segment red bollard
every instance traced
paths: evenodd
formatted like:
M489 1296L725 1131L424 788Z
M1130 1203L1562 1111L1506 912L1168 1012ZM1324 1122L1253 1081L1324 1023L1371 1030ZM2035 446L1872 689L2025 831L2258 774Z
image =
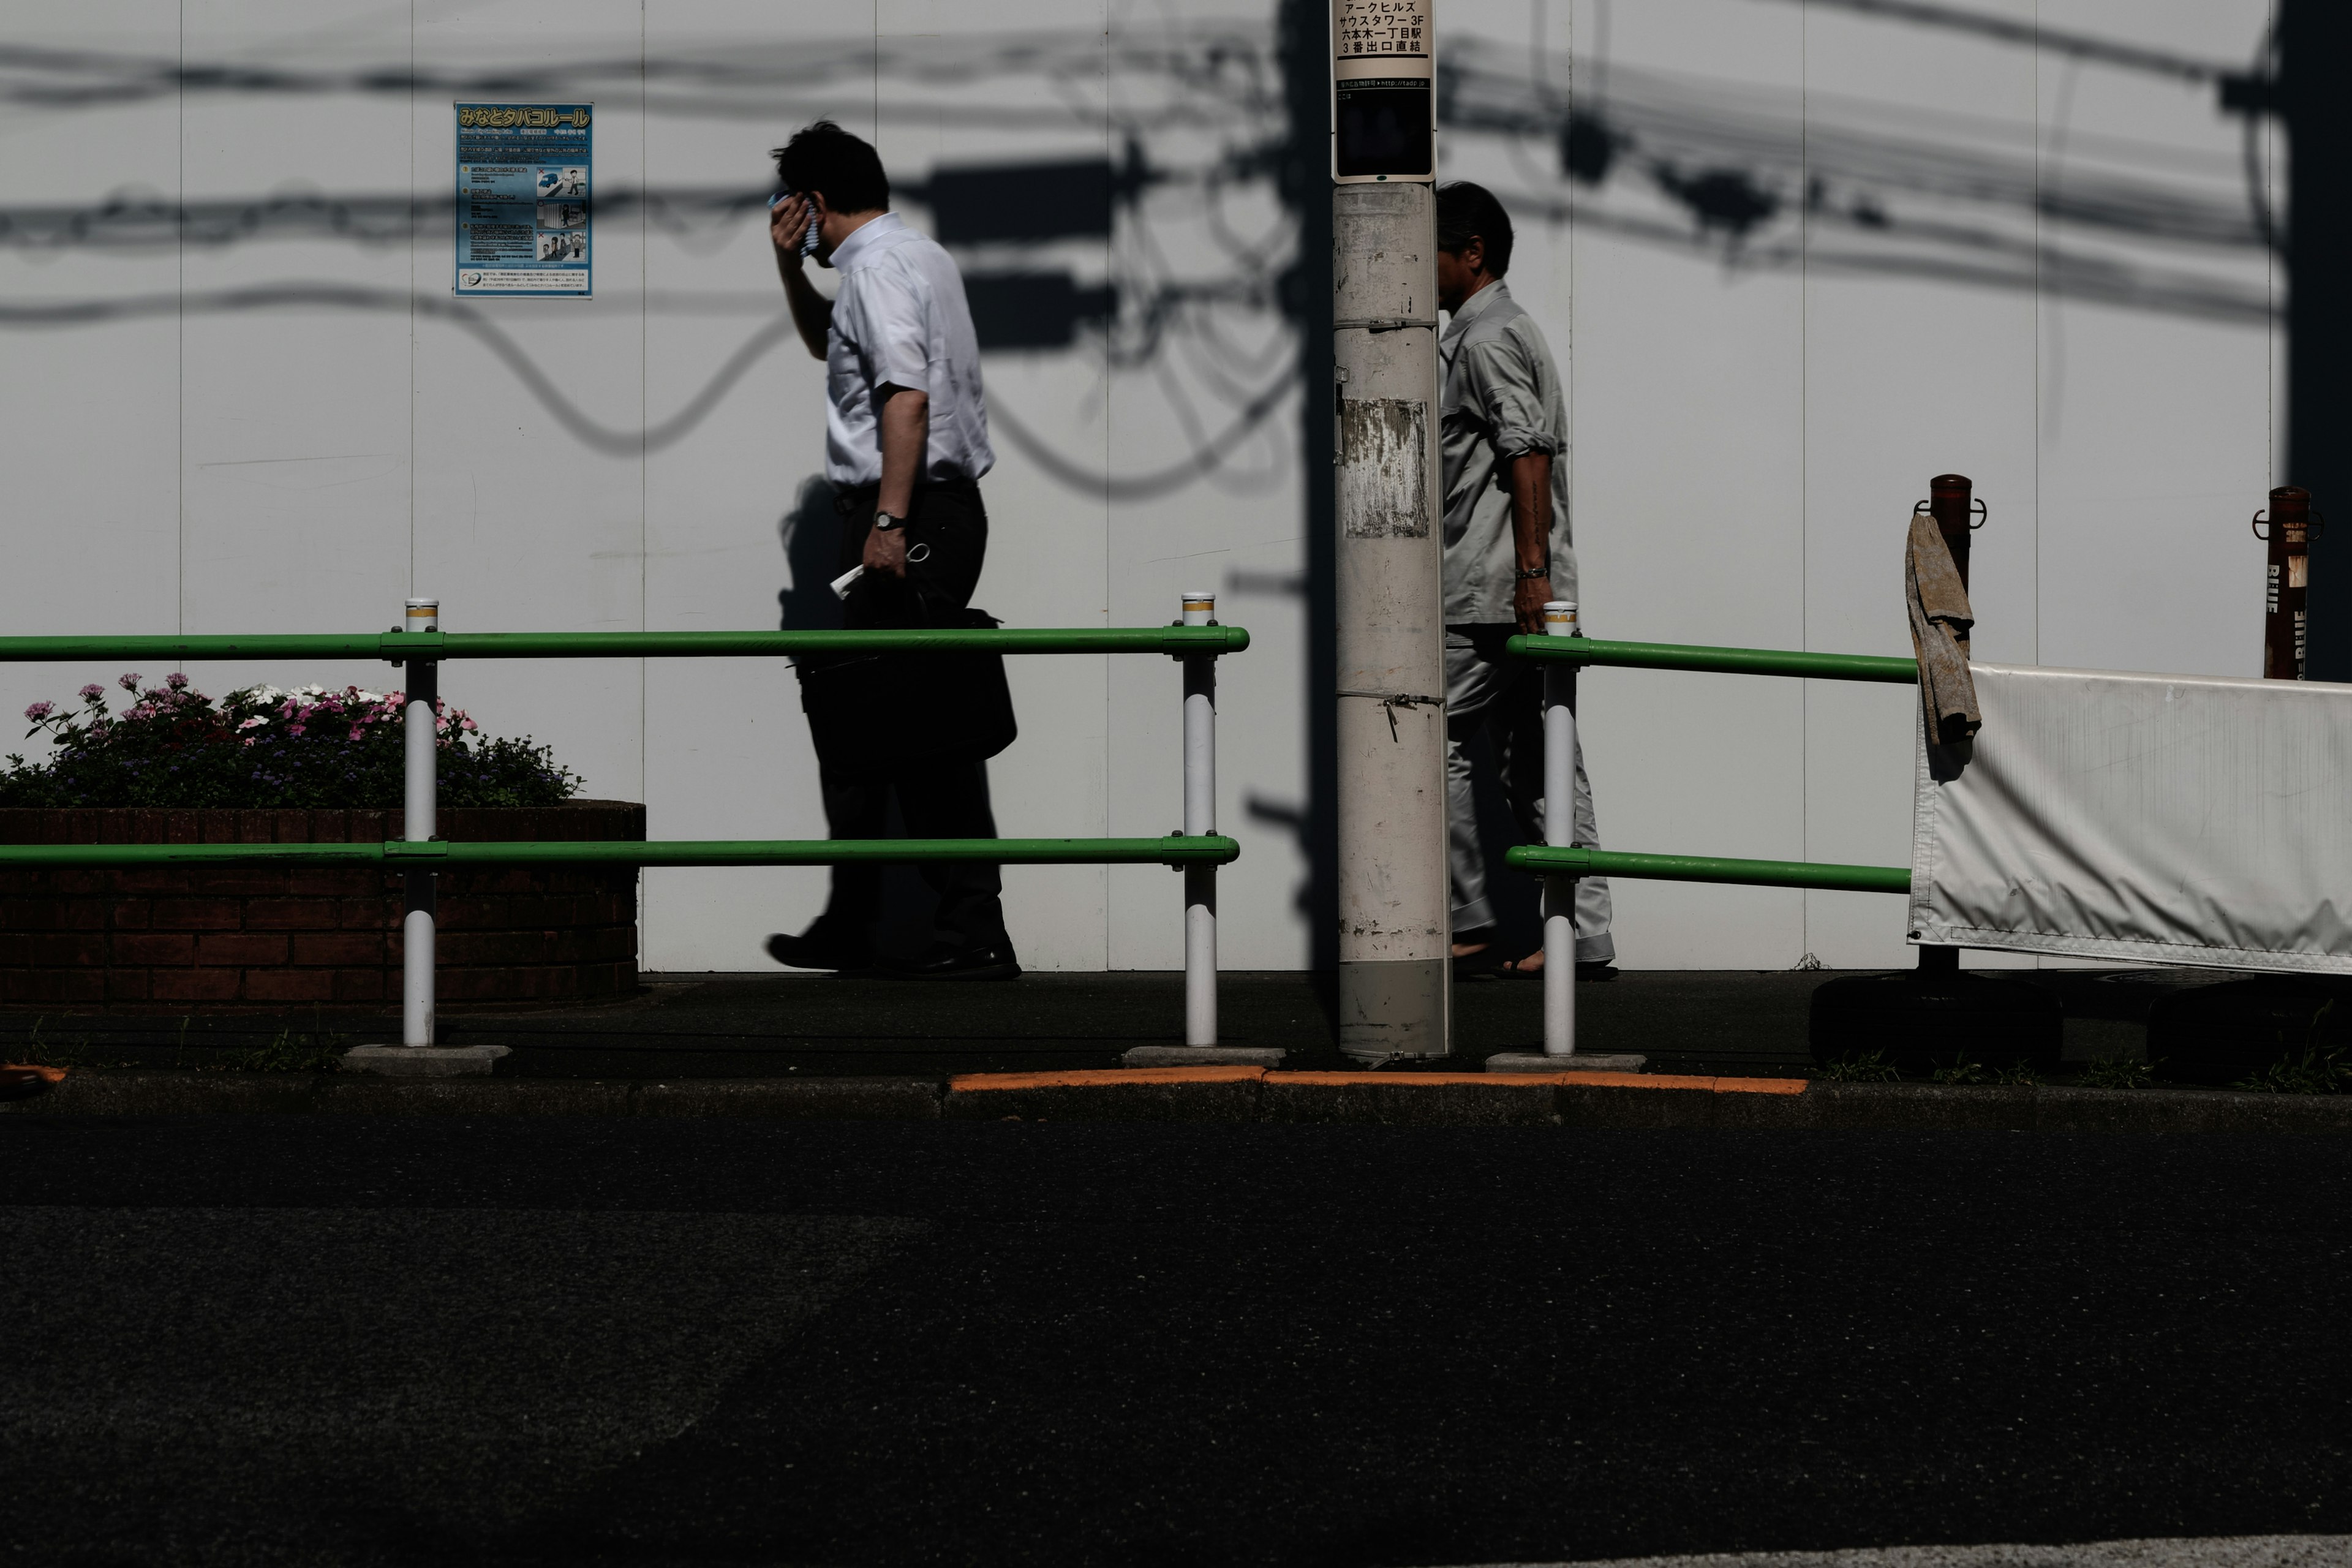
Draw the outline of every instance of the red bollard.
M2263 513L2255 513L2252 525L2255 537L2266 540L2268 550L2263 675L2265 679L2306 680L2309 546L2324 530L2324 519L2311 514L2309 491L2289 485L2270 491L2270 532L2264 534Z

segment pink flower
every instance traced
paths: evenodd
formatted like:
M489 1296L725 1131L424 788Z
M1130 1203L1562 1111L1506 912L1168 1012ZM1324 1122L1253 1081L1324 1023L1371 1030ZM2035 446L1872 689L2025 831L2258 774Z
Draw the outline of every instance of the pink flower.
M125 673L118 678L117 684L127 691L137 692L143 677L136 673Z
M467 731L475 731L478 728L476 722L469 718L462 720L461 730Z
M289 733L298 736L306 732L306 726L299 721L289 725Z
M104 694L104 688L96 683L89 683L79 689L79 695L87 700L100 699Z
M55 710L55 703L46 700L41 700L29 705L25 710L25 717L29 721L37 721L47 719Z
M350 730L349 740L352 742L358 742L363 738L363 733L361 728L354 726Z
M189 684L189 678L183 673L174 671L166 677L166 684L171 689L177 691L185 689Z
M237 728L248 730L268 723L267 719L259 715L254 715L245 720Z

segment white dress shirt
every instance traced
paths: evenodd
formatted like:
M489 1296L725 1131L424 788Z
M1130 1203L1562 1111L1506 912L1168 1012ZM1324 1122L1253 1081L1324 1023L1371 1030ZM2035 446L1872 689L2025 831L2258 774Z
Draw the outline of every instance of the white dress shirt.
M918 482L978 479L992 468L994 458L988 436L977 342L960 271L941 246L887 213L855 230L832 255L832 265L843 274L828 336L826 474L835 485L846 488L878 484L882 468L875 391L886 384L926 393L929 398L929 439Z

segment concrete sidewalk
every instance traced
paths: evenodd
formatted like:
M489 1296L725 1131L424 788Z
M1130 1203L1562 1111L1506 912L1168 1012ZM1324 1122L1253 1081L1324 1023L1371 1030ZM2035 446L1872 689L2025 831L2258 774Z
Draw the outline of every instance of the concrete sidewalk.
M441 1044L508 1046L498 1076L613 1079L945 1075L1113 1068L1130 1046L1181 1043L1181 976L1171 973L1040 973L1009 984L924 984L772 973L647 976L644 994L629 1002L572 1011L442 1015ZM1579 988L1580 1050L1643 1053L1655 1073L1782 1076L1809 1067L1805 1024L1811 993L1835 972L1647 971ZM0 1014L0 1059L43 1059L69 1065L154 1068L219 1066L286 1033L352 1044L397 1042L396 1017L310 1015L218 1017ZM1290 1069L1341 1069L1350 1065L1335 1048L1333 977L1290 971L1224 974L1220 998L1224 1044L1284 1048ZM2067 1057L2084 1061L2138 1052L2148 1005L2163 989L2227 978L2209 970L2013 971L2054 989L2067 1005ZM1534 982L1479 980L1455 985L1455 1054L1443 1067L1476 1071L1496 1052L1540 1049L1541 987Z

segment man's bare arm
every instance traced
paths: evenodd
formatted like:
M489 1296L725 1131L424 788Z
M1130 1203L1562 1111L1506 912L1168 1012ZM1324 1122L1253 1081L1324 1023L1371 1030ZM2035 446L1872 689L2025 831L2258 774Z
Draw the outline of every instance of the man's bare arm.
M772 210L771 233L777 265L797 332L813 357L824 360L833 306L806 278L800 244L810 217L810 200L795 194Z
M929 418L927 392L886 384L877 389L882 472L876 502L877 511L903 519L907 515L928 447ZM907 543L904 530L870 532L862 560L868 568L904 577Z
M1549 571L1549 552L1551 526L1551 455L1541 452L1528 452L1507 460L1515 563L1520 572ZM1520 577L1514 584L1514 616L1520 633L1535 636L1544 631L1543 605L1553 596L1549 575L1535 578Z

